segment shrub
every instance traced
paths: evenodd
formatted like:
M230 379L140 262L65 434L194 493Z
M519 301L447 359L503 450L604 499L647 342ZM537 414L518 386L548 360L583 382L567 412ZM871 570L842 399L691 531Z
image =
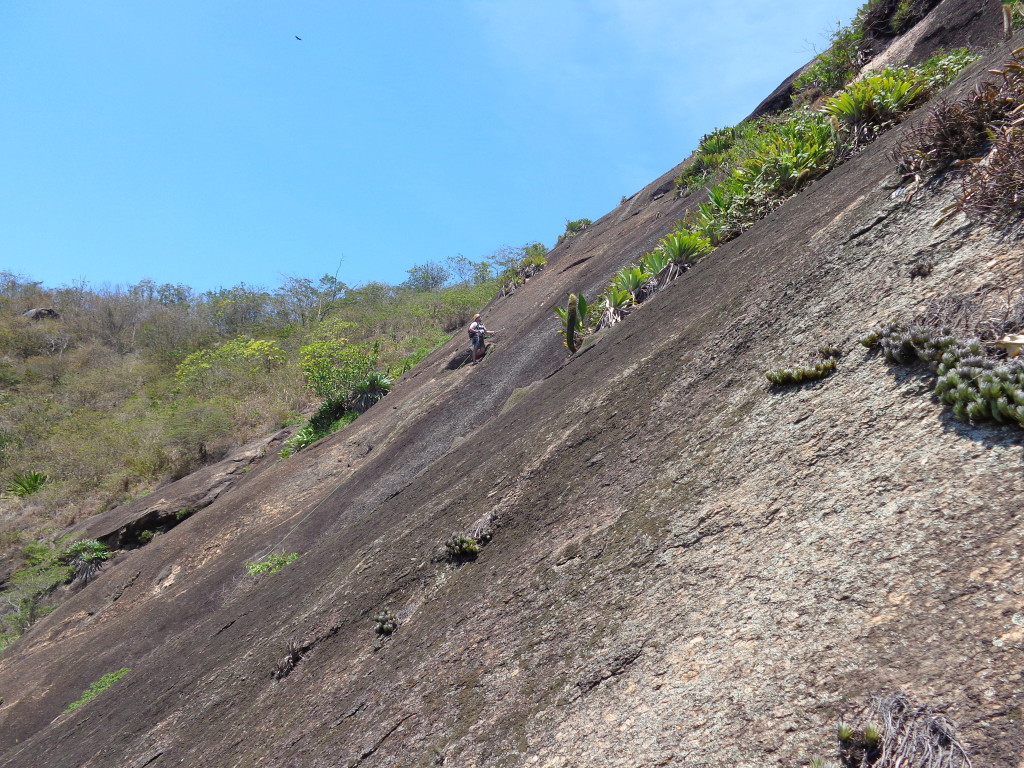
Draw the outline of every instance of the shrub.
M571 237L576 235L592 224L591 220L586 218L582 218L578 220L567 220L564 235L566 237Z
M98 680L91 684L83 693L79 699L71 704L64 711L64 715L82 706L104 691L131 671L129 668L122 668L118 670L104 675Z
M247 573L251 576L258 576L275 574L294 561L299 557L298 553L293 552L289 553L272 553L258 559L246 562L245 566Z
M16 475L10 480L6 488L6 491L20 498L24 498L37 492L47 483L49 479L47 475L41 472L35 471L28 472Z
M708 200L698 206L697 212L690 217L687 228L707 239L713 246L733 238L776 207L810 181L827 173L840 158L840 149L835 131L828 116L803 109L788 114L782 118L763 122L758 133L743 143L743 156L738 159L736 169L708 190Z
M254 339L247 336L240 336L215 348L199 350L187 356L178 366L175 373L179 386L188 391L209 391L227 386L237 390L241 388L250 389L255 386L253 379L280 368L286 362L286 356L278 344L272 341Z
M377 361L377 350L369 345L361 344L350 344L344 338L313 342L299 349L300 366L310 388L319 397L327 401L335 401L344 402L348 400L355 385L364 380L373 371Z
M360 415L354 411L346 411L344 404L334 400L329 400L324 402L306 424L302 427L290 438L284 442L280 452L281 458L288 458L294 454L319 440L353 422Z
M710 240L699 233L683 229L677 229L661 239L656 248L667 256L668 260L677 265L682 265L695 261L708 254L714 249ZM652 270L657 275L661 270Z
M392 380L383 372L371 371L362 379L354 383L350 394L351 402L351 409L355 414L363 413L389 393L393 385Z
M1014 125L997 129L993 137L991 148L985 158L970 162L961 182L961 189L955 207L976 219L997 222L1014 219L1024 212L1024 134L1019 126Z

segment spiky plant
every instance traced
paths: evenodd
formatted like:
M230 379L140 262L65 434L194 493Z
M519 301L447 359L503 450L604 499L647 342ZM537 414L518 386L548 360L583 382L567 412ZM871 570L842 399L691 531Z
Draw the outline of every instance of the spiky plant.
M357 413L363 413L389 393L393 385L392 381L385 373L378 371L371 371L353 385L351 393L351 410Z
M379 614L373 617L375 634L383 638L392 635L398 628L398 621L388 608L384 608Z
M601 312L597 327L599 331L619 323L635 302L632 294L611 284L600 296L598 300Z
M110 558L111 554L109 547L95 539L77 541L69 546L65 552L63 559L66 564L72 568L74 578L87 582L97 574L102 567L104 562Z
M38 471L32 471L16 475L11 479L6 487L6 491L20 498L24 498L37 492L50 480L47 475Z
M862 143L872 138L877 129L887 126L899 118L926 94L926 88L908 73L883 74L866 77L851 84L842 92L827 100L823 108L824 112L836 119L837 123L851 133L854 143Z
M680 265L695 261L710 253L713 249L712 243L708 238L699 233L683 229L677 229L661 239L658 244L658 250L665 254L671 263ZM653 271L656 275L662 270Z

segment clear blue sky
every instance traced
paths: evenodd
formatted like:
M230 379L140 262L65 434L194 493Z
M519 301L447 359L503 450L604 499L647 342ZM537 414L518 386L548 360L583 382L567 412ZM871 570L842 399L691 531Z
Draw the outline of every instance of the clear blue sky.
M350 285L378 279L397 284L411 265L461 253L476 261L500 246L539 241L551 246L568 218L597 218L687 156L705 131L739 121L788 74L809 59L836 21L848 22L860 0L722 0L702 3L670 0L5 0L0 6L0 249L0 267L55 286L83 278L94 285L131 283L146 278L207 289L243 283L274 288L284 275L312 277L335 272Z

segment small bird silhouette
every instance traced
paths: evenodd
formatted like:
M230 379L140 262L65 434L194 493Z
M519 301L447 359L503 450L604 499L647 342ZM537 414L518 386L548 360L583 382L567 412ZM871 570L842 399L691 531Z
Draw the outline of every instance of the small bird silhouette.
M296 34L295 39L301 41L302 39L300 36L299 38Z

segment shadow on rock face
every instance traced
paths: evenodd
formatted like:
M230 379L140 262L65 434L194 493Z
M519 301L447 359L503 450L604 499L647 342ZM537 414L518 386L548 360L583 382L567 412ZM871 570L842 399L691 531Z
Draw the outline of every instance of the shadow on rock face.
M467 364L471 361L472 354L470 350L461 350L453 357L449 361L445 367L449 370L456 370Z

